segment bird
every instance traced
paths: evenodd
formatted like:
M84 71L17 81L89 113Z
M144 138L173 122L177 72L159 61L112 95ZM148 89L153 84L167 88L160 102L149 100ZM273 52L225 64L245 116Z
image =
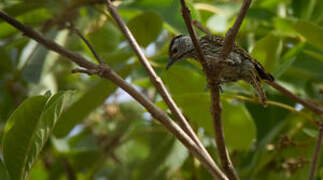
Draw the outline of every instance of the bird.
M265 80L270 81L274 81L274 77L269 73L265 71L264 67L245 50L239 46L235 42L231 51L225 61L220 77L220 84L224 83L235 82L239 80L242 80L252 85L256 92L259 98L262 105L266 107L267 103L266 102L267 98L261 86L261 81ZM193 59L198 60L198 55L191 40L190 36L185 35L181 34L173 38L170 43L168 51L169 59L166 69L169 69L175 62L189 58ZM201 48L208 67L216 67L221 61L221 57L222 49L224 42L224 37L217 35L213 34L209 34L198 38L198 41Z

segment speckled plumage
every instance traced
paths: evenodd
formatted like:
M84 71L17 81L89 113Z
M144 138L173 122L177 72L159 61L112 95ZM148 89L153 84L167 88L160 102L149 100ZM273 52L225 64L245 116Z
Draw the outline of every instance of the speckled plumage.
M266 97L261 87L260 82L261 79L265 79L270 81L274 80L273 76L266 72L261 64L251 57L248 52L243 49L235 44L232 50L229 55L226 59L226 63L222 71L221 78L221 83L232 82L240 80L243 80L251 84L255 89L263 105L265 105ZM170 60L166 68L168 68L174 63L179 60L188 58L192 58L198 60L197 55L190 37L188 36L180 35L172 39L169 49L169 54ZM221 51L224 42L224 38L220 36L214 35L207 35L200 38L199 42L205 58L207 62L208 66L216 67L216 66L220 59Z

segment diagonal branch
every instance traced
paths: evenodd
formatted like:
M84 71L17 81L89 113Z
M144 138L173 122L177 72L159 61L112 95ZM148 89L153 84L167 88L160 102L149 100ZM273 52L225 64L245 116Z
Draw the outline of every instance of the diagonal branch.
M236 36L239 30L243 20L247 12L252 1L253 0L244 0L242 6L235 22L232 28L229 29L226 34L223 47L222 50L222 56L223 60L228 56L231 51L232 47L233 47Z
M199 21L195 20L192 21L194 22L192 22L194 26L195 26L203 32L209 35L212 35L212 32L207 28L202 25Z
M202 65L202 67L205 73L208 74L209 70L208 71L208 66L206 61L202 50L199 44L197 35L193 28L193 25L190 10L187 5L186 6L185 0L180 0L181 5L182 7L181 11L188 31L193 43L193 44L198 56L198 59Z
M29 27L20 23L15 19L9 16L0 9L0 18L7 22L22 32L27 36L41 44L47 48L67 58L81 67L85 69L89 72L94 72L103 78L110 80L121 88L134 98L138 102L157 120L162 124L185 145L188 150L200 161L205 168L207 168L214 178L217 178L222 180L226 180L228 179L221 171L218 167L213 164L214 162L209 159L200 148L166 113L154 105L149 99L139 92L132 86L124 80L107 65L98 65L91 62L85 58L78 54L70 51L59 45L53 41L46 38L40 34Z
M149 76L151 81L154 85L171 111L173 113L183 129L201 149L204 153L206 157L211 158L209 159L213 161L211 157L194 132L192 128L189 124L186 118L185 118L167 90L163 82L159 76L158 76L154 70L135 39L127 26L123 20L120 16L118 12L111 2L112 1L108 0L106 1L108 9L111 15L117 23L119 27L126 37L131 46L135 52L140 61L144 67Z
M306 107L312 111L318 114L319 115L323 116L323 109L322 109L307 101L295 95L291 92L277 83L273 81L269 81L265 80L266 83L270 85L283 94L296 102L297 102Z

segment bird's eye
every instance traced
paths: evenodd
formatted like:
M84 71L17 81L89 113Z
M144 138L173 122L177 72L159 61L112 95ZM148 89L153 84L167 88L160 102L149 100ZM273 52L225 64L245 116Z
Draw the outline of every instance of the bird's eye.
M178 51L176 47L174 50L173 48L173 54L176 54Z

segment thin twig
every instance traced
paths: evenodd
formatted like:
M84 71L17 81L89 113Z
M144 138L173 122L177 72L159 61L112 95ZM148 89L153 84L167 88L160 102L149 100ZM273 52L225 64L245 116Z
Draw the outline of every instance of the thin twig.
M199 29L203 32L209 35L212 35L212 32L207 28L202 25L199 21L195 20L193 20L193 25Z
M300 104L314 112L322 116L323 116L323 109L322 109L307 101L295 95L291 92L277 83L273 81L269 81L265 80L265 82L273 87L283 94L296 102L300 103Z
M312 122L313 124L317 124L316 123L312 116L309 114L305 112L296 110L295 108L286 104L279 102L275 101L267 100L267 104L270 105L276 106L287 110L289 111L297 114ZM221 96L227 97L238 100L250 102L261 104L262 103L258 100L260 99L252 98L248 97L239 95L223 95Z
M314 178L316 168L318 159L319 158L319 154L321 146L323 135L323 124L322 122L318 122L319 124L319 132L315 148L315 150L312 161L309 177L309 180L313 180Z
M242 6L234 24L226 33L226 34L223 47L222 50L222 55L223 61L228 56L231 51L232 47L233 47L236 36L239 30L243 20L247 12L252 1L253 0L244 0Z
M40 34L29 27L20 23L20 22L13 18L9 16L0 9L0 18L4 20L22 32L27 36L34 40L43 45L47 48L65 57L80 66L86 69L91 70L97 70L99 75L104 78L108 79L121 88L134 98L138 102L150 112L152 116L162 124L185 145L188 150L211 172L213 176L219 179L227 180L228 179L221 171L217 166L213 166L213 160L211 163L208 157L205 157L205 155L192 139L163 111L159 108L154 105L149 99L139 92L132 86L124 80L115 72L107 65L102 66L94 64L80 55L76 53L70 51L59 45L53 41L46 38Z
M154 85L171 111L173 113L183 129L193 140L201 149L204 153L206 157L207 157L212 161L214 162L212 166L216 166L215 162L213 160L207 151L194 132L192 128L189 124L187 120L181 112L180 110L172 98L170 94L167 90L163 82L159 76L158 76L154 70L146 57L132 34L121 17L120 16L116 9L111 2L112 1L107 0L107 6L110 13L119 26L119 27L126 37L131 46L135 52L140 61L143 65L150 78L151 81Z
M98 62L99 64L103 64L104 62L98 55L92 46L89 42L82 34L77 28L76 29L72 23L69 23L68 28L75 32L84 42L88 47L91 51L94 56Z
M199 44L196 32L194 31L193 26L190 10L187 6L185 2L185 0L180 0L182 8L181 10L182 14L183 17L188 31L193 43L194 47L196 50L198 55L198 59L202 65L202 67L205 73L208 74L208 66L206 61L202 50Z

